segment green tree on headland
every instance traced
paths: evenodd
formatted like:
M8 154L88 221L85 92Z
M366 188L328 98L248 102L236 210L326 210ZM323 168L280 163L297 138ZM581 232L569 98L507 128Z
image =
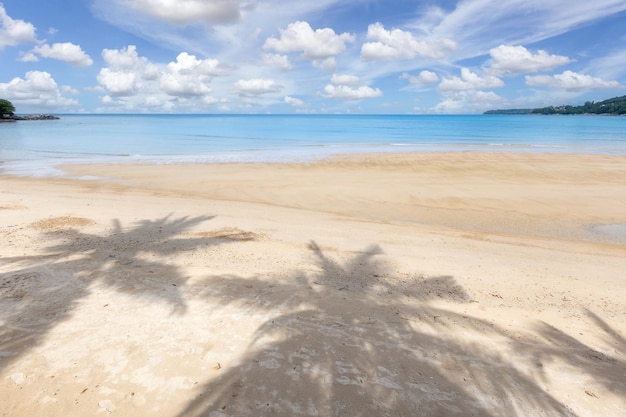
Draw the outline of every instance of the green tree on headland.
M5 99L0 99L0 116L9 115L14 115L15 109L15 108L11 102Z
M557 114L562 115L569 115L584 114L591 115L595 114L604 115L626 115L626 96L620 96L598 102L588 101L583 105L575 106L570 105L554 106L532 109L513 109L491 110L484 113L486 114L530 114L553 115Z

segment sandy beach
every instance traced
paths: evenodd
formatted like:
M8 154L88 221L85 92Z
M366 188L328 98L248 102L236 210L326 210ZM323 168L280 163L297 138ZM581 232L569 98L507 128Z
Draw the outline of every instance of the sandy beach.
M0 176L0 416L303 416L626 416L626 156L573 154L450 152L344 155L316 162L295 164L71 165L61 167L68 177L36 178Z

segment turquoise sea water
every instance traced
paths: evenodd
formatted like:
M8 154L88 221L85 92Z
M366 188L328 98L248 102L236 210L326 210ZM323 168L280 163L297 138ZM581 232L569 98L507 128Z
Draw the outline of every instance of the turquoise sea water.
M56 175L54 166L61 163L134 162L172 163L178 162L259 161L284 161L313 159L334 153L402 151L446 151L465 150L604 153L626 154L626 117L579 116L479 115L62 115L59 121L27 121L0 124L0 170L5 173L24 175Z

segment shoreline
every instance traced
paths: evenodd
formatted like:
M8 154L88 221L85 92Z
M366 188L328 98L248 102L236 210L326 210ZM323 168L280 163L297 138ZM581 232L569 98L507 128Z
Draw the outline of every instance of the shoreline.
M432 225L486 233L593 241L626 245L626 235L622 229L626 222L626 198L620 198L626 178L626 155L571 154L462 151L458 152L400 152L339 154L307 162L224 162L204 164L126 164L64 165L56 167L70 177L109 181L155 192L194 196L223 200L249 202L303 209L310 209L373 221L393 221ZM358 207L350 203L350 199L361 201ZM308 184L313 176L319 187ZM512 193L509 186L515 186L519 189ZM559 186L558 194L549 191ZM597 185L603 185L604 190L598 190Z
M591 239L584 233L590 225L616 225L619 238L626 220L626 156L459 152L343 155L311 163L244 163L161 165L66 165L59 168L72 177L99 177L91 180L0 176L0 416L121 414L145 417L288 415L331 415L342 408L356 415L450 415L530 415L571 416L622 415L626 410L626 280L626 244Z

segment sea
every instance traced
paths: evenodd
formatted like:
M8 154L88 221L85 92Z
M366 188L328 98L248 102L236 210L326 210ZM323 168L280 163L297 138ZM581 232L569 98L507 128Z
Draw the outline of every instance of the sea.
M374 152L492 151L626 154L626 117L612 116L464 115L73 115L61 115L59 120L24 121L0 124L0 173L27 176L58 176L63 174L55 166L68 163L130 163L135 162L159 164L229 162L301 162L315 160L332 154Z

